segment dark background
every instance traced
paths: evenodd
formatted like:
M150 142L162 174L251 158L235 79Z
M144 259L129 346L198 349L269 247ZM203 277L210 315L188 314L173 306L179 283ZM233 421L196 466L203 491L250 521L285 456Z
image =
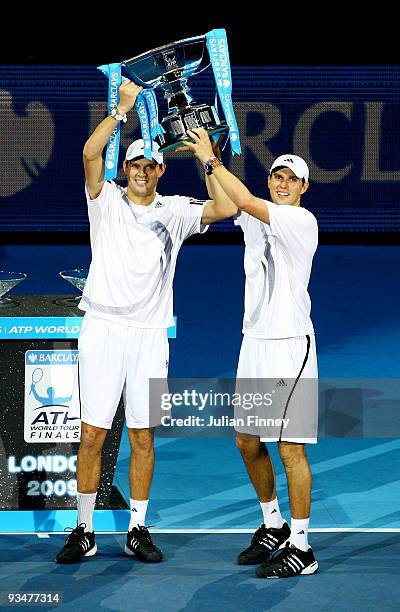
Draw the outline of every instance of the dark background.
M205 33L211 29L224 27L227 31L232 65L360 64L389 64L398 61L396 19L390 17L388 7L382 11L375 5L373 14L363 5L353 8L348 4L305 4L240 2L202 2L192 0L184 3L160 2L112 3L60 3L27 5L20 8L18 16L16 7L2 7L2 34L0 44L0 63L100 64L123 60L148 50L180 39Z
M214 28L225 27L227 34L232 66L326 66L328 71L335 66L389 66L398 61L396 21L387 10L379 12L376 6L373 13L368 13L364 5L354 9L347 4L321 5L257 4L253 2L228 3L192 2L183 3L116 3L105 5L98 3L38 4L18 7L12 6L2 8L3 27L0 39L0 60L1 64L50 65L97 65L123 60L172 41L205 33ZM328 242L397 242L394 232L349 233L344 226L340 233L331 232L322 238ZM22 232L15 236L8 232L7 239L19 241L29 239L44 241L51 240L50 234L31 237ZM81 232L75 237L70 231L65 241L82 239ZM282 83L270 83L271 92L275 84L278 91ZM63 239L59 232L56 240Z

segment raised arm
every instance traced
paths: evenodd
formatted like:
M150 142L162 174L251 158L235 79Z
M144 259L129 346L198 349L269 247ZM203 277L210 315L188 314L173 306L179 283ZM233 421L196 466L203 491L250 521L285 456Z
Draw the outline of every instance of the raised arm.
M91 199L96 198L100 193L104 183L104 161L102 155L103 151L118 121L109 115L98 125L84 145L83 154L83 161L87 188ZM119 88L120 98L118 105L119 114L124 115L132 109L136 101L137 96L143 88L126 79Z
M254 196L241 181L230 172L222 164L214 168L212 176L212 186L218 200L205 207L205 215L208 207L217 203L218 209L225 210L235 210L221 218L234 215L239 209L269 224L269 218L268 209L264 200ZM202 127L198 129L186 132L196 142L192 143L185 143L189 149L193 152L202 164L213 156L211 145L206 131ZM214 190L218 184L218 193ZM221 193L225 196L222 198Z
M214 200L214 188L218 188L218 184L213 179L212 175L207 175L205 172L205 179L207 191L210 200ZM221 138L216 142L211 142L212 150L214 156L216 156L220 161L221 159L220 142L223 137L219 137Z
M207 191L211 201L206 204L203 211L202 223L207 225L232 216L237 214L238 208L226 194L214 176L205 174L205 176Z
M206 204L204 208L202 219L202 224L209 224L232 216L237 214L238 209L234 202L233 203L219 183L213 175L206 175L206 183L208 194L212 200ZM188 134L196 141L193 143L185 143L188 149L192 151L202 164L206 161L214 156L219 157L219 148L218 143L213 147L206 131L202 128L197 128L193 131L188 131Z

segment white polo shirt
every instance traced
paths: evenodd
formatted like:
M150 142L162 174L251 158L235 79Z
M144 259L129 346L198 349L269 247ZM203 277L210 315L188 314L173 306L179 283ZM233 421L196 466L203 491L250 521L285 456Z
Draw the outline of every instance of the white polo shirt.
M152 203L147 206L137 205L129 200L125 189L111 181L105 182L98 198L91 200L86 189L90 227L92 260L79 308L95 316L129 325L145 328L166 328L173 325L173 280L178 252L183 242L193 234L206 232L208 226L201 225L201 219L206 201L180 196L161 196L157 193Z
M245 249L244 265L246 277L245 294L245 308L242 334L252 338L274 339L296 337L315 333L310 316L311 304L308 289L313 257L318 243L318 229L317 222L313 214L304 208L288 205L277 205L265 200L271 223L267 224L242 211L235 222L244 231Z

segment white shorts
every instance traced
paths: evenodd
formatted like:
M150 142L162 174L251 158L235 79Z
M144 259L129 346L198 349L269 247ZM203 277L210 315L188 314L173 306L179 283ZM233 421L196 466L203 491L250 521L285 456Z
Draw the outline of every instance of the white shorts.
M150 423L149 406L149 378L168 379L169 346L166 329L143 329L112 322L85 314L78 342L79 356L79 379L81 410L81 420L87 424L110 430L122 393L125 409L126 424L130 428L148 428Z
M273 379L274 388L272 392L275 406L280 402L279 416L288 418L287 429L279 428L279 435L271 429L271 435L267 437L260 433L260 439L267 442L282 441L301 443L316 443L318 426L318 373L315 340L315 335L280 339L256 339L244 336L240 353L237 374L237 389L251 389L258 392L261 388L266 389L266 383ZM240 432L256 435L254 428L243 427L239 425L234 428ZM263 410L257 409L257 415L261 414ZM257 379L257 382L248 381L247 379Z

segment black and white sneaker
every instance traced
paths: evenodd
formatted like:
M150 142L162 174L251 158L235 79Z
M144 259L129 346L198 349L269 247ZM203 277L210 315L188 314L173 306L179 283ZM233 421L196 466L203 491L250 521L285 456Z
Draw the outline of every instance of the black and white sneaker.
M290 530L289 525L285 522L281 528L267 528L264 523L258 528L254 534L249 547L240 553L237 559L238 564L245 565L258 564L268 560L273 552L274 553L290 537Z
M127 542L125 546L125 552L129 555L134 555L141 560L148 563L155 563L163 560L163 555L160 549L154 545L147 527L143 526L135 527L127 533Z
M82 523L73 529L66 539L63 547L56 556L55 561L63 564L80 562L85 557L89 557L95 555L97 551L94 532L85 532L86 523Z
M269 561L262 564L256 571L258 577L263 578L284 578L302 575L309 575L318 571L318 564L315 559L311 546L307 551L303 551L288 542L285 547L273 554Z

